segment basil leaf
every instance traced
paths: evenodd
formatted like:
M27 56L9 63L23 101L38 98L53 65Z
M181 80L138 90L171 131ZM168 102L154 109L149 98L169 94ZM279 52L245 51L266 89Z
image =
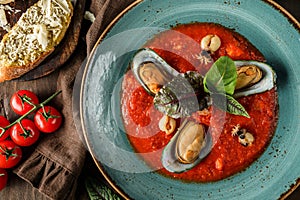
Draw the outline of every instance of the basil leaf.
M179 75L173 79L168 83L161 88L159 92L155 95L154 100L154 105L156 109L165 114L173 118L177 118L189 116L195 111L202 110L207 107L208 94L204 92L203 82L203 78L199 73L195 72L187 72L187 73Z
M115 192L104 183L95 178L91 177L87 177L85 180L85 186L87 190L89 196L91 200L121 200L121 199L118 195L114 193Z
M226 94L233 95L235 89L237 76L236 67L234 63L230 58L226 56L222 56L214 63L210 69L206 74L204 78L204 86L205 92L216 93L222 93Z
M212 94L212 101L215 106L227 112L235 115L239 115L244 116L248 118L250 118L249 114L241 104L231 96L226 94Z

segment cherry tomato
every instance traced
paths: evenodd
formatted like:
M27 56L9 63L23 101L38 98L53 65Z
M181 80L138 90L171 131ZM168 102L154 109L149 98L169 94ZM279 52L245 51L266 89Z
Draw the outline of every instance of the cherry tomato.
M4 187L5 189L6 183L7 185L8 175L5 169L0 169L0 192Z
M12 109L15 113L19 115L23 115L33 108L33 105L30 104L38 104L39 102L39 101L37 97L33 92L26 90L20 90L16 92L15 92L11 98L10 101L10 105Z
M10 135L9 130L4 131L6 130L2 129L1 128L3 128L9 125L10 123L4 116L0 116L0 127L1 127L0 130L0 141L2 141L6 139L9 135L9 133Z
M13 141L15 143L20 146L30 146L35 143L38 139L40 134L40 132L36 126L35 126L34 122L28 119L24 119L21 121L21 125L18 123L12 126L10 134L11 138Z
M7 140L0 142L0 168L11 168L17 165L18 164L22 157L22 151L20 147L16 145L13 141Z
M51 133L55 131L61 126L62 120L62 116L59 111L58 111L53 107L49 106L45 106L44 109L42 108L37 111L34 117L34 122L37 128L41 131L45 133Z

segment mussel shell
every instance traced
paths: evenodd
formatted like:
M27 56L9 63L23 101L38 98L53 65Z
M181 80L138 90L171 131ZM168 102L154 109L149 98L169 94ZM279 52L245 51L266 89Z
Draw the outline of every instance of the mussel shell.
M150 86L141 75L142 74L141 70L143 70L147 69L147 65L151 67L153 73L157 73L154 77L159 80L159 83L153 83L159 85L157 86L162 86L173 79L175 77L180 74L176 70L172 68L169 64L165 62L165 60L160 57L157 53L152 50L148 48L144 48L142 49L141 49L135 54L131 63L131 68L135 77L144 88L150 95L155 96L156 92L152 90L149 88ZM149 72L151 72L150 69Z
M198 124L197 123L193 121L185 120L176 133L172 138L168 144L167 144L162 153L161 161L164 168L171 172L177 173L181 173L186 171L194 167L204 158L209 154L212 148L212 138L210 133L209 132L205 132L204 142L205 146L201 147L201 149L199 155L190 163L183 163L181 159L178 156L178 145L178 141L181 137L181 133L183 132L186 127L190 125L190 123L194 124Z
M264 92L270 90L275 87L276 79L276 74L270 65L267 64L262 62L254 61L234 61L235 65L238 67L244 66L247 65L254 65L258 67L262 72L262 79L253 85L249 86L251 87L247 87L234 91L236 92L232 95L236 98L247 96Z

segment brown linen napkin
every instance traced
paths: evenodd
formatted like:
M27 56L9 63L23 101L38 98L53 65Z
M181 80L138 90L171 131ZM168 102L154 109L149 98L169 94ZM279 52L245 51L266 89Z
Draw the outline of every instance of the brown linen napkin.
M87 2L87 9L96 15L96 19L87 30L82 30L82 38L86 38L86 44L82 41L80 41L75 51L69 60L60 71L43 78L37 80L25 82L12 81L0 85L1 93L0 98L6 99L5 103L8 108L8 99L12 92L21 89L28 89L43 96L48 96L56 90L62 90L62 94L57 97L52 104L61 109L64 117L64 122L62 127L56 133L47 135L41 138L36 148L34 148L33 152L26 156L18 167L14 169L14 173L27 182L21 181L16 177L11 177L7 188L0 192L1 199L57 199L61 200L66 199L76 199L75 194L77 187L80 183L77 182L85 160L86 150L80 139L79 135L76 130L72 116L72 93L74 80L77 72L87 54L91 51L98 38L101 33L116 15L129 5L134 0L92 0ZM48 88L48 91L43 91L43 88ZM73 89L79 90L78 87ZM57 77L57 85L55 83ZM74 13L76 16L76 9Z
M102 32L117 15L133 2L135 1L133 0L91 0L90 8L89 10L94 14L96 18L94 22L91 26L86 36L87 42L87 49L88 55L97 41Z
M57 84L57 90L62 90L61 95L56 100L56 105L61 104L64 118L63 126L56 133L48 135L40 141L34 152L16 169L14 171L17 175L30 183L42 193L53 199L65 199L73 197L72 193L77 186L77 179L81 172L83 166L86 153L86 150L80 139L75 127L72 116L72 90L74 78L81 63L81 62L85 57L85 52L76 50L72 58L67 64L59 73ZM78 49L86 46L79 43Z

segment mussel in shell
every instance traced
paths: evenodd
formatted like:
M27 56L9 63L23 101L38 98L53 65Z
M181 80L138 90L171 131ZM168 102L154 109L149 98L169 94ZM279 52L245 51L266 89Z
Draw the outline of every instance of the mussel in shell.
M267 64L262 62L254 61L234 61L235 64L237 68L237 82L234 94L232 95L236 98L261 93L267 91L271 89L275 86L276 79L276 75L272 68Z
M180 73L173 68L163 59L155 52L151 49L147 48L143 48L138 51L135 55L131 63L131 68L136 78L144 88L150 95L155 96L162 87L180 74ZM234 61L237 68L237 84L235 90L234 97L236 98L255 94L260 93L267 91L271 89L275 86L276 75L271 66L265 63L256 61Z
M132 69L135 76L135 77L149 94L153 96L158 92L161 87L170 81L179 74L179 73L168 64L157 54L152 50L148 48L145 48L140 50L135 54L133 59L131 63L131 69Z
M185 120L176 133L172 138L163 151L161 160L164 168L171 172L180 173L188 170L192 168L197 165L200 161L208 155L211 149L212 145L212 139L210 134L206 130L203 124L198 123L190 120Z

